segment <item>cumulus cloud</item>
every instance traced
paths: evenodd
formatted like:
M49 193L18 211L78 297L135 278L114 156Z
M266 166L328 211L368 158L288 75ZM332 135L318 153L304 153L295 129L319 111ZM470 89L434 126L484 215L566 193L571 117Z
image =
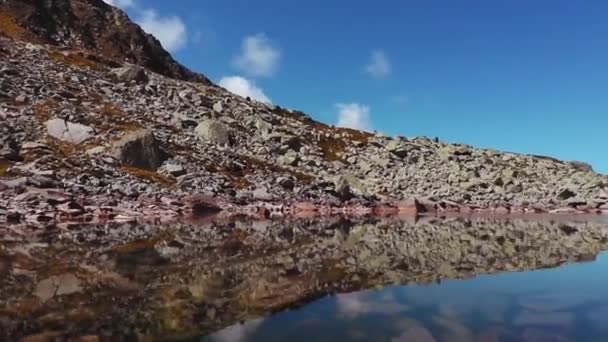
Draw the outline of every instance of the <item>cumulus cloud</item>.
M142 11L141 16L137 21L140 26L147 32L155 36L161 43L164 48L172 52L174 52L184 47L187 42L187 29L183 21L178 16L159 16L156 10L152 9L147 9Z
M243 97L249 97L255 100L270 104L271 102L268 96L264 93L262 89L256 86L254 82L243 77L239 76L227 76L229 77L224 77L219 81L219 85L224 88L233 93L239 95Z
M356 103L348 103L346 104L340 103L335 105L338 111L338 117L337 126L342 127L371 131L370 108L367 106Z
M234 60L234 65L251 76L271 76L276 70L281 57L281 53L279 49L274 46L265 34L261 33L252 36L248 36L242 41L241 52Z
M112 6L113 6L121 8L126 8L135 6L135 4L134 0L105 0L103 1Z
M384 51L380 50L372 51L370 63L365 68L366 72L371 76L377 78L381 78L385 77L389 75L391 71L391 65L389 60Z

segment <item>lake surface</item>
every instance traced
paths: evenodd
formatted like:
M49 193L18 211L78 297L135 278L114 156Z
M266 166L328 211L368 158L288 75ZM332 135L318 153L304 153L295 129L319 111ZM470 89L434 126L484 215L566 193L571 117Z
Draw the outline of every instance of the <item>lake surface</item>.
M27 238L11 233L10 227L0 227L0 340L17 340L30 335L64 341L93 336L103 341L137 340L234 341L608 341L608 253L608 220L598 217L539 217L520 218L471 217L353 220L336 218L322 221L202 222L165 225L142 224L77 227L59 231L38 231Z

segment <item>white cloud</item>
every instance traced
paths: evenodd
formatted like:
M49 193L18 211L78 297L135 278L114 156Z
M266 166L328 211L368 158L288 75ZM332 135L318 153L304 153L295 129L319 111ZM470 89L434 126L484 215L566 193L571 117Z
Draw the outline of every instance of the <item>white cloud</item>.
M174 52L184 47L187 42L187 30L185 25L179 17L175 16L169 16L163 17L158 15L157 11L153 9L146 9L141 12L141 16L137 22L145 31L155 36L161 43L164 48L171 52Z
M389 60L385 53L381 50L374 50L371 55L371 62L367 65L365 69L368 74L373 77L377 78L381 78L386 76L390 74L391 70L391 65Z
M342 127L371 131L370 108L367 106L356 103L341 104L341 103L336 105L338 112L338 119L337 126Z
M254 82L243 77L239 76L227 76L229 77L224 77L219 81L219 85L224 88L233 93L239 95L243 97L249 97L255 100L271 104L271 101L261 88L257 87Z
M121 8L126 8L133 7L136 5L135 4L134 0L103 0L109 5Z
M274 47L265 34L260 33L253 36L248 36L243 40L240 55L235 58L234 62L235 66L241 69L252 76L271 76L276 70L281 57L281 53L278 48Z

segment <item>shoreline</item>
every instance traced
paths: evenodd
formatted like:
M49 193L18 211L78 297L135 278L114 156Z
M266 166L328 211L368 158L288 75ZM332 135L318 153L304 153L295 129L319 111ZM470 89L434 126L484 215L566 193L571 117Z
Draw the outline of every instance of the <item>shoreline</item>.
M247 219L256 220L289 218L320 219L338 216L350 217L409 218L423 215L428 216L440 215L513 216L547 215L552 216L608 215L608 205L602 205L597 207L581 206L552 207L495 205L486 207L443 200L435 201L415 198L403 200L377 201L354 200L349 202L333 203L318 201L265 201L255 200L238 203L225 197L188 194L173 194L173 196L140 196L129 198L113 193L105 195L91 195L71 193L57 188L44 189L32 187L6 187L0 180L0 198L4 203L0 202L0 223L9 225L22 224L32 227L48 227L55 226L68 228L83 225L113 222L120 223L152 222L163 223L181 220L196 220L210 218L217 220Z

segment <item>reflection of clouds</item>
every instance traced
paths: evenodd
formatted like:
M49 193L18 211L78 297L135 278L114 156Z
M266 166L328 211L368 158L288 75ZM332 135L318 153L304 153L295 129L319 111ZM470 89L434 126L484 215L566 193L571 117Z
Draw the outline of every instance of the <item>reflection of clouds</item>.
M352 319L364 314L381 314L388 315L403 312L408 310L408 306L392 301L387 301L387 299L394 299L391 297L386 297L381 300L373 298L368 290L363 292L360 292L336 295L336 307L338 314L344 317Z
M258 319L251 320L241 324L237 324L233 325L213 334L210 336L212 341L223 342L238 342L245 341L257 330L264 320L262 317Z

